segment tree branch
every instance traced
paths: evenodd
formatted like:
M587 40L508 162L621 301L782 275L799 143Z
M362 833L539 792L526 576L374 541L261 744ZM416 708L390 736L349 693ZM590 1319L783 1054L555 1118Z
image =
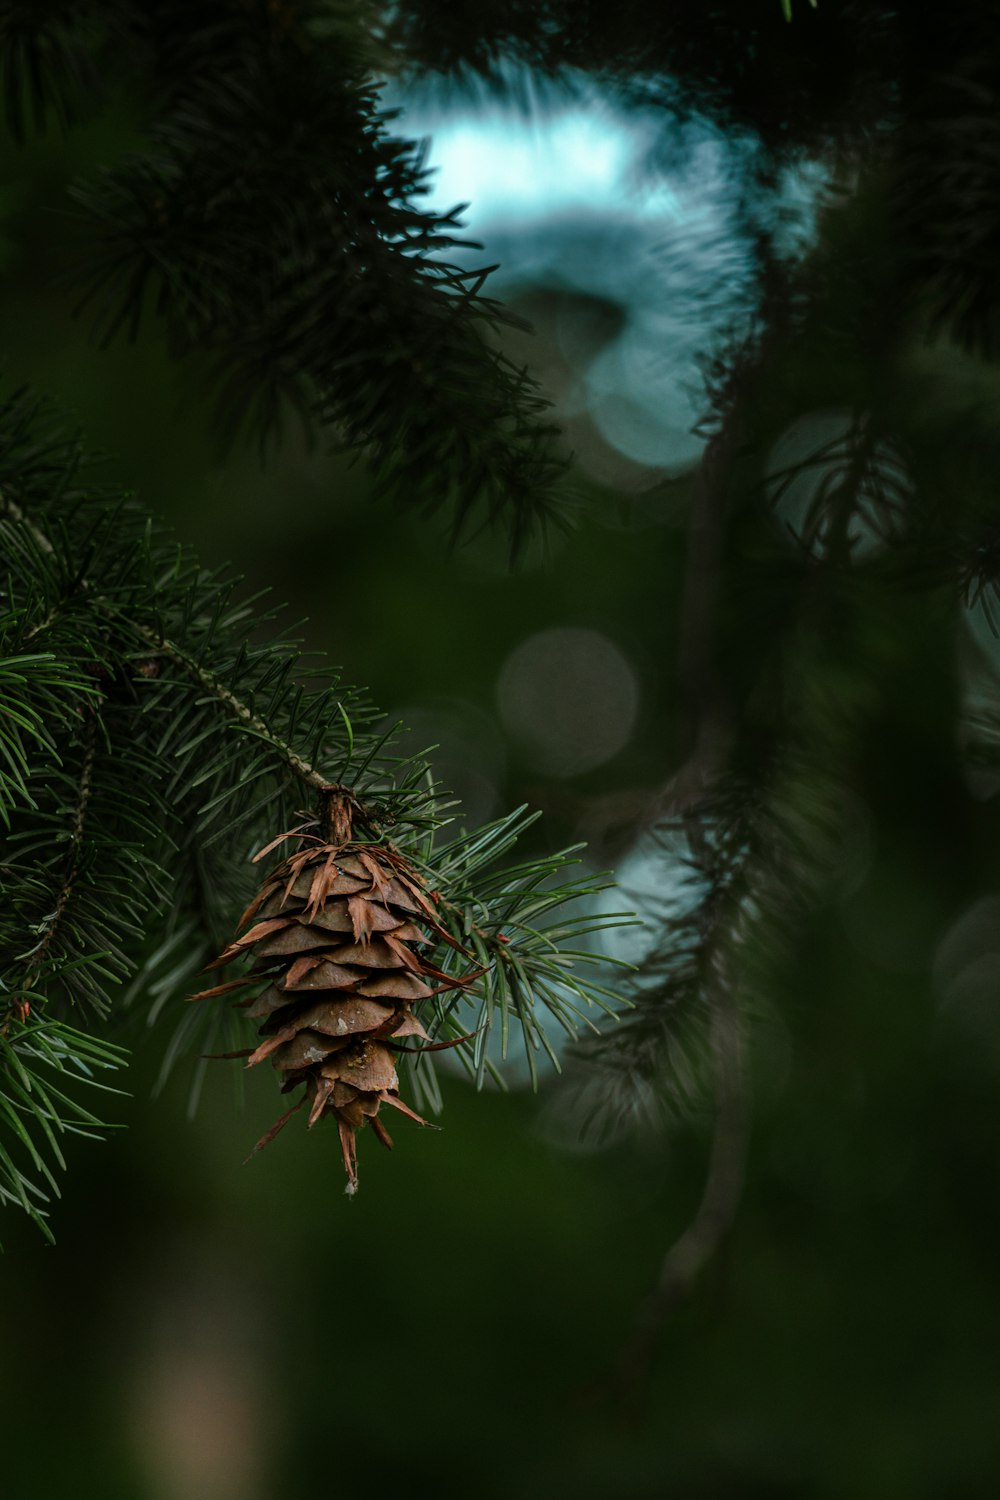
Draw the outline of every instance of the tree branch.
M217 698L244 724L274 748L296 774L315 790L321 793L329 793L332 784L299 755L277 735L213 674L193 660L177 644L135 621L130 621L132 628L157 652L162 652L183 669L198 683Z
M620 1397L628 1396L646 1383L662 1328L677 1306L690 1295L702 1270L719 1253L732 1228L742 1195L750 1122L750 1112L744 1060L743 1028L738 1005L728 984L720 982L712 1000L710 1032L716 1114L709 1163L701 1199L693 1219L664 1255L656 1285L638 1308L630 1335L620 1350L613 1373L613 1387Z
M27 955L22 990L33 989L36 978L56 936L72 893L78 872L87 814L93 783L93 770L96 752L98 714L96 708L85 712L83 738L83 758L80 771L79 790L70 828L68 856L56 904L36 947ZM30 1013L30 1002L24 998L13 1003L13 1008L23 1024Z
M180 646L135 620L129 620L129 625L155 652L165 654L198 683L217 698L244 724L276 750L292 771L316 791L327 794L332 788L332 784L299 755L212 673L193 660ZM43 530L9 497L0 494L0 513L6 513L30 533L41 550L49 556L56 556L52 542ZM88 579L82 577L77 586L86 591L92 590ZM119 612L106 606L107 612L117 618Z

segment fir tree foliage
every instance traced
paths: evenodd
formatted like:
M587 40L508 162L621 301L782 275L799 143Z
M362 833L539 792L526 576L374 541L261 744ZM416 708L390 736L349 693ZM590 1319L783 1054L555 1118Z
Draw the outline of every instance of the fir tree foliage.
M108 1038L109 1015L131 977L131 1003L151 1003L152 1020L197 987L196 974L222 946L254 886L250 855L336 784L347 785L364 809L370 838L391 840L424 868L451 926L476 948L486 980L460 995L478 1008L473 1020L442 999L432 1019L445 1038L481 1029L467 1059L473 1075L483 1079L483 1037L515 1020L531 1058L545 1042L543 1011L572 1033L609 992L585 973L596 957L572 945L589 923L562 914L603 882L563 878L567 855L497 870L526 821L522 812L474 834L444 835L450 811L421 758L396 757L376 709L322 662L305 660L260 599L242 597L234 579L209 574L131 500L93 482L75 439L65 439L29 398L19 393L0 407L0 541L3 558L3 704L0 716L4 842L0 876L0 949L3 992L0 1193L43 1223L60 1156L59 1133L100 1127L89 1096L125 1055ZM187 1008L168 1047L165 1070L181 1055L214 1053L246 1035L222 1001ZM428 1059L415 1058L423 1097L437 1097Z
M0 43L8 124L17 139L31 129L124 105L135 125L136 149L75 187L74 250L69 270L101 340L137 335L144 317L162 318L173 352L198 358L198 374L216 389L222 436L247 431L266 447L293 416L337 446L362 452L385 486L404 502L429 510L446 507L461 527L503 521L516 551L540 523L566 524L568 501L545 404L534 381L501 352L496 335L512 317L482 292L487 270L460 269L447 258L460 230L459 208L441 216L420 207L426 184L423 146L393 133L393 114L381 105L376 75L388 62L376 23L379 8L366 4L214 0L209 4L85 2L0 6Z
M388 11L387 32L399 65L423 76L431 69L443 84L463 84L473 77L500 88L508 87L513 67L530 67L573 88L575 75L598 80L630 101L659 102L669 112L698 109L737 131L751 129L778 158L847 137L861 139L873 127L885 102L880 85L896 46L892 7L855 0L825 5L798 4L789 25L783 0L707 0L704 4L650 6L638 0L611 5L602 0L488 0L483 5L466 0L401 0Z
M900 744L899 778L949 848L960 850L973 818L975 774L996 768L997 616L995 357L1000 194L996 160L999 11L994 0L931 4L746 5L736 0L690 7L552 3L461 6L448 26L439 0L405 0L393 10L392 33L402 53L457 87L473 77L503 91L517 66L540 69L572 91L582 78L664 110L665 137L679 114L697 113L757 139L757 180L773 184L790 163L811 161L824 175L813 245L790 260L773 223L758 226L755 318L706 354L702 462L678 487L689 515L687 574L677 608L678 656L674 680L688 713L679 766L667 767L640 849L660 878L640 901L651 932L638 973L623 987L633 1004L617 1028L579 1047L575 1125L602 1138L647 1116L709 1107L715 1122L704 1194L689 1227L673 1247L624 1347L616 1378L629 1386L646 1371L661 1323L732 1228L748 1144L752 1018L773 1006L800 934L817 906L835 900L849 876L859 807L880 811L903 792L876 779L885 744Z
M458 221L420 211L421 151L394 136L370 79L394 72L505 86L517 65L539 68L572 88L581 75L664 110L665 132L688 110L755 137L758 179L774 183L790 162L817 161L825 179L813 248L792 262L765 225L757 236L757 316L706 358L702 463L678 488L691 520L674 681L688 712L680 770L669 762L651 818L667 889L680 884L684 899L650 906L652 938L620 1024L581 1047L584 1106L598 1123L714 1099L716 1128L704 1199L678 1257L670 1253L624 1364L641 1371L658 1323L732 1225L747 1144L749 1020L780 991L784 960L812 906L835 895L850 855L851 807L892 799L873 747L907 737L909 688L923 709L921 755L896 774L953 840L970 821L969 769L996 765L998 672L963 636L963 610L996 616L1000 558L993 479L1000 457L992 411L1000 205L996 156L997 0L895 5L869 0L791 7L764 0L650 8L646 3L402 0L391 7L285 4L3 6L6 119L16 133L95 105L111 80L126 77L136 104L137 151L76 193L93 252L83 291L103 337L137 329L148 310L163 318L177 354L213 365L228 415L247 413L261 437L291 408L366 454L404 501L506 517L516 543L533 523L562 514L538 391L492 342L506 320L478 281L443 261ZM0 485L6 579L2 792L6 821L4 946L11 956L5 1057L37 1026L104 1009L142 930L157 932L142 979L163 1009L225 940L247 890L247 855L332 781L349 785L369 808L374 836L396 839L441 896L440 915L485 970L471 1016L439 997L435 1034L478 1033L465 1056L480 1080L492 1067L485 1036L519 1021L532 1059L544 1045L532 1001L575 1028L581 999L617 1005L600 986L580 983L572 885L552 883L556 867L505 865L519 816L443 844L421 762L394 761L367 702L301 661L284 635L247 643L248 605L225 579L208 577L128 503L86 485L74 445L39 438L22 399L5 408ZM221 1040L200 1032L224 1011L192 1006L175 1049L212 1050ZM46 1183L30 1156L32 1189L9 1168L7 1196L33 1204ZM11 1089L14 1113L37 1143L43 1127ZM414 1084L434 1096L428 1058L415 1058Z

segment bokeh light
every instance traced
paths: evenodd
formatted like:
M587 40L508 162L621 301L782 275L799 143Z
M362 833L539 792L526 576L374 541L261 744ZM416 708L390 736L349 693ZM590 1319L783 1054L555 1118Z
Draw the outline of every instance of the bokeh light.
M984 1050L995 1063L1000 1061L1000 895L994 893L980 898L965 910L948 930L937 949L933 964L933 980L943 1017L964 1041Z
M504 727L528 763L537 772L558 777L567 777L590 772L613 758L630 741L640 707L640 685L636 671L620 648L596 630L561 626L536 633L520 643L503 664L497 687L497 703Z
M272 1331L267 1313L261 1307L261 1288L241 1273L214 1261L206 1243L188 1240L170 1244L172 1258L150 1267L150 1282L142 1291L150 1315L131 1351L129 1393L132 1436L139 1467L147 1481L151 1500L265 1500L273 1467L270 1456L283 1413L283 1400L266 1376Z
M394 753L419 754L434 746L431 756L435 776L441 787L460 804L459 814L462 823L470 827L488 820L500 811L500 788L506 769L505 749L495 719L483 709L465 698L435 696L419 703L405 704L387 717L385 729L399 722L403 729L394 742Z
M755 242L762 222L770 225L779 255L796 256L810 240L823 172L814 162L798 161L765 190L753 176L759 147L751 134L725 133L697 111L675 109L666 152L662 151L664 106L630 104L593 80L569 74L542 87L520 72L500 99L469 91L411 90L399 99L406 131L429 138L430 204L443 212L468 203L467 227L485 251L463 252L467 262L499 262L490 285L515 303L520 289L537 286L566 294L561 318L563 351L573 343L573 297L581 299L583 316L594 299L620 307L620 328L601 348L576 357L574 382L554 396L580 466L602 482L642 488L633 466L656 476L681 472L696 462L704 441L691 433L702 407L700 361L719 339L748 326L757 303Z

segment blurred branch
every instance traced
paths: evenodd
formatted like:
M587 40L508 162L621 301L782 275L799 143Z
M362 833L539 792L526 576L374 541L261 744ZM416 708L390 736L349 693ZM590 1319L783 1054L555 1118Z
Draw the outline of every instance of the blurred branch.
M729 986L721 982L711 1001L711 1045L715 1116L709 1162L701 1199L693 1219L665 1254L655 1287L639 1307L629 1337L621 1347L614 1369L613 1390L624 1399L646 1382L663 1327L678 1305L691 1294L701 1272L720 1252L734 1224L742 1195L750 1128L750 1109L744 1061L743 1025L738 1004Z
M698 428L707 439L696 476L688 530L688 543L678 618L677 674L687 713L688 758L670 779L654 809L657 819L699 807L725 766L734 715L717 662L716 641L723 587L727 533L727 507L734 471L742 450L745 406L753 398L788 296L788 278L767 236L757 236L759 300L755 329L723 350L706 372L706 391L709 409Z
M687 708L690 755L666 787L656 810L660 827L673 818L683 831L691 867L702 887L685 918L667 924L665 939L647 955L636 985L636 1025L623 1025L623 1054L630 1050L629 1030L646 1039L648 1081L663 1086L661 1053L672 1032L706 1017L714 1123L703 1193L694 1218L665 1254L656 1286L637 1311L632 1330L618 1356L610 1386L624 1396L646 1380L662 1328L678 1304L689 1296L702 1270L718 1253L735 1220L742 1192L751 1117L743 1061L743 1026L732 951L741 941L752 881L767 884L767 859L757 857L773 830L758 822L755 798L759 789L732 778L724 785L734 718L729 688L719 668L717 639L726 564L730 492L741 453L746 409L754 396L778 329L782 327L789 290L770 239L762 234L757 241L760 299L756 328L719 355L706 380L709 411L701 427L708 437L694 488L679 614L678 677Z

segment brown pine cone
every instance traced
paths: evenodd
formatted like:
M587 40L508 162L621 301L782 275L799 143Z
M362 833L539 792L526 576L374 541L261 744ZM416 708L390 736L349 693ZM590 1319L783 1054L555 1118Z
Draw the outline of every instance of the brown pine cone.
M304 1085L305 1095L260 1139L255 1150L267 1144L302 1105L309 1103L309 1127L328 1114L337 1119L349 1193L357 1190L357 1132L367 1121L385 1146L393 1143L378 1114L383 1103L426 1125L399 1097L394 1055L404 1050L402 1038L430 1039L412 1008L433 994L468 983L472 974L459 978L434 967L419 950L435 940L458 946L439 924L434 903L412 865L390 846L352 841L349 817L341 820L332 842L312 832L296 831L301 847L272 871L237 926L254 923L207 968L214 969L243 956L253 959L251 974L200 993L199 1000L245 985L263 986L249 999L238 1001L250 1017L261 1020L261 1044L248 1056L247 1067L269 1059L282 1076L283 1093ZM279 838L256 857L261 858L281 842Z

